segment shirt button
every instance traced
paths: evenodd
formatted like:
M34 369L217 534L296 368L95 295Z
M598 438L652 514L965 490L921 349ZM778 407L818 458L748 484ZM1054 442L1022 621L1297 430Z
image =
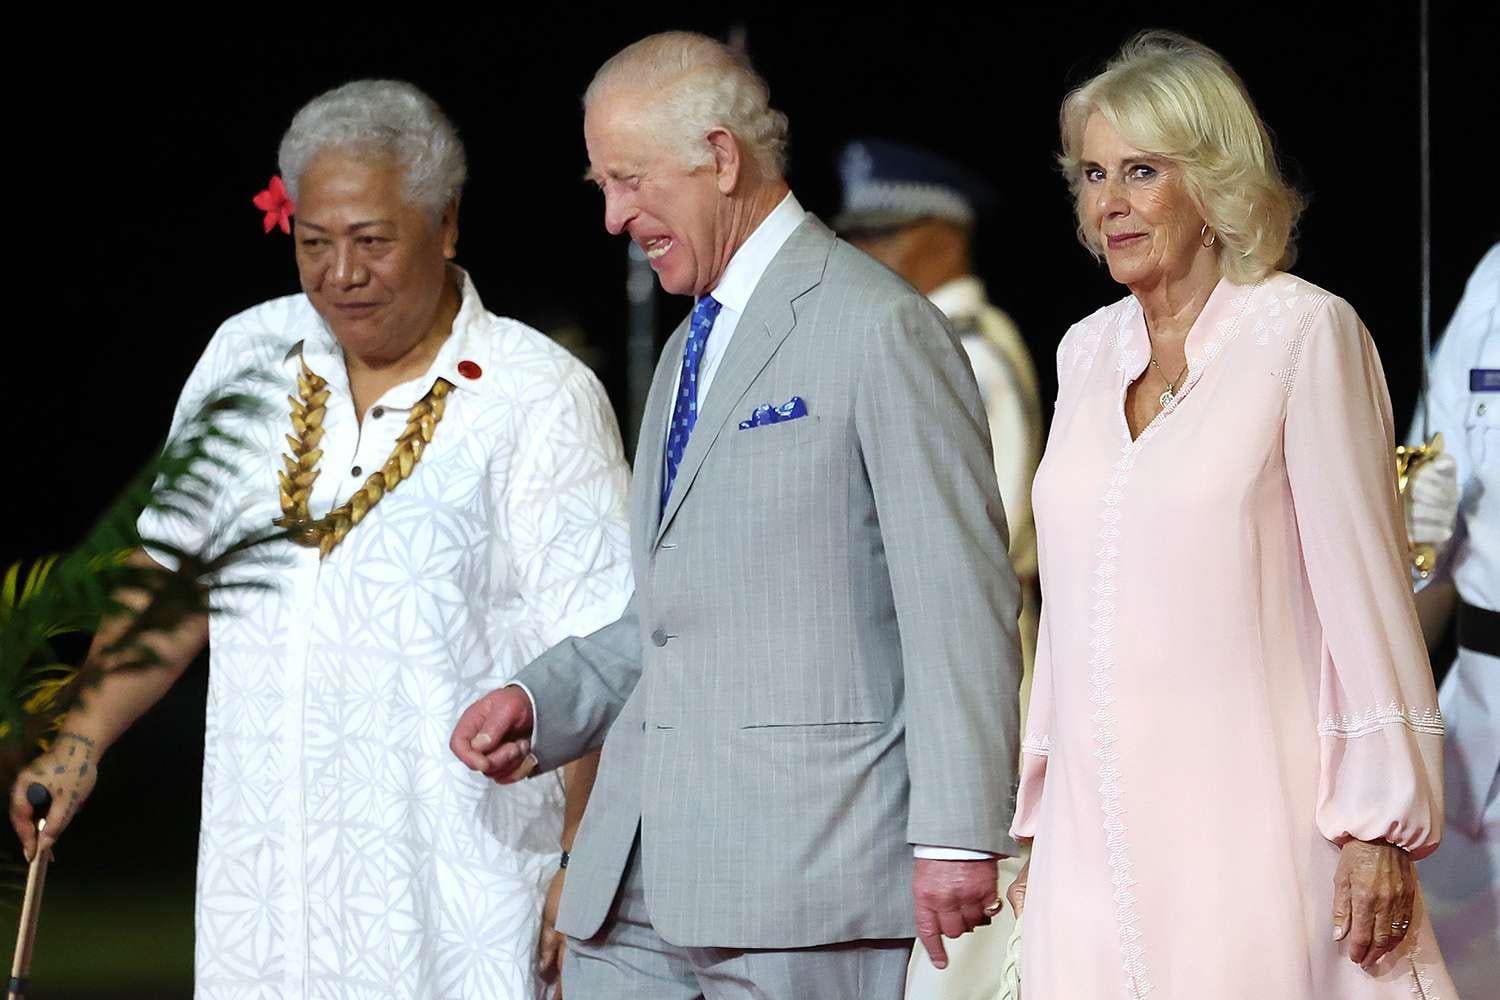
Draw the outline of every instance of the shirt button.
M1477 407L1477 415L1481 416L1485 414L1488 406L1484 403L1480 403Z
M653 644L658 647L663 647L667 645L668 639L667 633L662 628L658 628L652 632L651 637Z
M383 416L385 411L383 407L378 406L372 409L370 414L373 419L379 419Z
M355 465L351 470L351 476L356 477L360 476L362 472L362 467Z

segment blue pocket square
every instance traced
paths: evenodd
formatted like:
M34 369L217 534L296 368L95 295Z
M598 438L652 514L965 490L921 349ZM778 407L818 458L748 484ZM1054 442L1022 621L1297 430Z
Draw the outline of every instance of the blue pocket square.
M739 429L743 431L758 427L797 419L808 415L806 404L800 396L793 396L786 403L774 407L769 404L763 404L755 409L749 419L740 421Z

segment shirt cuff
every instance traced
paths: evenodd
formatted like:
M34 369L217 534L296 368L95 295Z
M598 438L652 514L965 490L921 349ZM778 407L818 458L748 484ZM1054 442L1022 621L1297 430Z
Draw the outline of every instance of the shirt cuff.
M999 856L994 853L957 848L922 845L914 845L913 852L915 857L919 859L936 860L962 860L966 861L995 859Z
M539 720L537 714L535 697L525 684L513 680L504 685L508 687L512 686L521 690L527 697L530 703L533 718L532 727L531 746L533 755L536 751L536 747L540 745L539 734Z

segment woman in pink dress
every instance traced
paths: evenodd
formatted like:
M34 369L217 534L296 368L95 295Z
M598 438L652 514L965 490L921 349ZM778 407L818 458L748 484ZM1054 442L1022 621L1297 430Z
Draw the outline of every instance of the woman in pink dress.
M1435 849L1441 832L1441 716L1412 600L1393 467L1393 425L1380 362L1365 327L1347 302L1281 270L1293 259L1291 233L1302 202L1281 177L1267 132L1239 79L1217 53L1179 36L1151 32L1131 41L1103 73L1068 96L1062 108L1063 164L1075 195L1080 236L1131 294L1070 328L1058 349L1058 403L1034 492L1044 603L1014 836L1032 842L1031 860L1010 894L1025 910L1021 967L1025 1000L1376 1000L1450 1000L1455 996L1425 914L1412 863Z

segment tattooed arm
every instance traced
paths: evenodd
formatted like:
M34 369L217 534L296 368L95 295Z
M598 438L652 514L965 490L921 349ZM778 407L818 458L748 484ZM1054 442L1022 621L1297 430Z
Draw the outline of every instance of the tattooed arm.
M102 652L122 635L147 601L143 593L127 589L116 596L125 611L102 622L89 650L88 660L104 668L104 677L84 694L66 717L50 748L19 774L11 793L10 818L29 861L38 845L32 811L25 797L25 788L35 781L47 786L54 799L40 847L49 849L92 791L100 758L136 719L159 700L186 669L208 641L207 615L192 615L170 631L150 633L141 640L159 657L159 666L118 671ZM149 567L155 565L142 550L129 557L133 564Z

